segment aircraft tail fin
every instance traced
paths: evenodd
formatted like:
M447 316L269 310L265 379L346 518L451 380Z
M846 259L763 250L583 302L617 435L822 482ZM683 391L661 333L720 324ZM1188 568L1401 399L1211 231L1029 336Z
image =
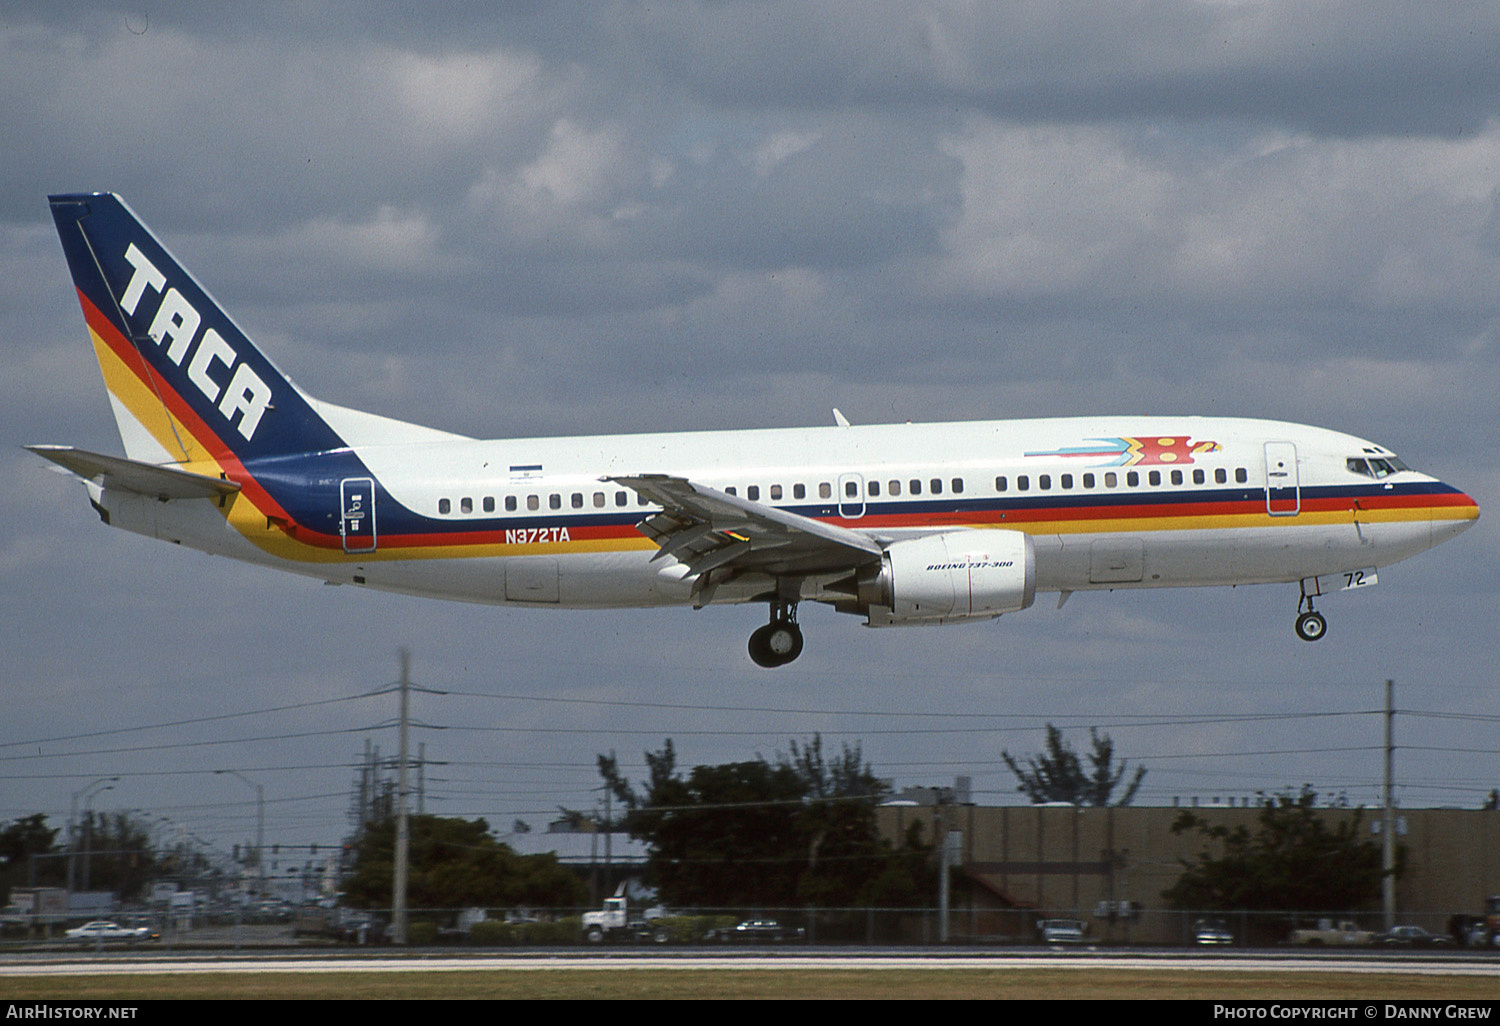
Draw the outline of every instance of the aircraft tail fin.
M52 211L128 458L156 464L243 463L249 459L340 448L346 443L310 399L261 352L118 196L106 193L49 196Z

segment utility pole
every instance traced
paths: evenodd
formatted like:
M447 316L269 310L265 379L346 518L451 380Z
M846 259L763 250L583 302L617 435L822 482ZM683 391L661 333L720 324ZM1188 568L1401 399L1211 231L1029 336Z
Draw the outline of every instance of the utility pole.
M1396 890L1395 885L1395 814L1394 791L1394 681L1389 679L1385 683L1385 750L1384 773L1384 806L1382 860L1382 887L1384 926L1386 930L1392 929L1395 923Z
M409 837L408 810L408 785L409 677L410 654L403 647L400 651L401 668L397 805L392 904L393 912L393 944L404 946L407 942L407 902Z
M950 831L945 810L952 802L952 792L943 788L935 788L935 836L938 843L939 869L939 920L938 939L940 944L948 944L949 938L950 896L950 875L955 845L958 835L956 831Z

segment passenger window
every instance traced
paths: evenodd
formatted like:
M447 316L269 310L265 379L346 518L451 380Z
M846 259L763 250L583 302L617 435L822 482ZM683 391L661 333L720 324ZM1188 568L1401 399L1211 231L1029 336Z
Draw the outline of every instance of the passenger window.
M1159 486L1162 480L1160 471L1149 471L1148 478L1149 484L1152 486Z
M1127 473L1126 480L1128 486L1133 487L1137 487L1139 484L1139 472L1131 471Z
M603 508L606 504L606 495L602 492L596 492L593 496L593 504L595 508Z
M870 480L868 483L868 493L870 497L878 497L880 494L880 483L875 480Z
M941 479L934 478L929 482L930 486L930 494L937 495L942 494L943 488Z
M1082 477L1082 483L1084 488L1091 489L1095 487L1095 476L1091 473L1085 473Z
M760 496L760 488L754 484L746 487L746 498L752 501L758 501Z
M1065 490L1070 490L1073 486L1073 478L1071 474L1063 474L1060 478L1061 487Z
M1017 480L1017 490L1023 492L1028 491L1030 486L1030 481L1028 475L1018 475Z
M615 507L623 507L627 505L628 501L628 494L624 491L619 491L615 493Z
M473 501L471 497L464 497L460 499L460 512L463 514L471 514L473 511Z
M438 502L438 510L439 514L449 514L451 510L451 501L447 498L441 498Z
M901 482L898 480L892 480L888 482L888 494L891 496L901 496Z
M1174 485L1182 485L1184 482L1183 474L1181 470L1173 470L1171 473L1171 483Z
M1201 469L1195 469L1193 473L1193 483L1197 485L1201 485L1205 483L1205 472Z
M1050 490L1051 486L1051 475L1043 474L1038 478L1039 489L1044 490Z
M1008 484L1006 476L997 476L995 480L995 488L997 492L1003 492L1007 491Z
M821 482L819 485L819 497L825 499L831 498L832 494L832 490L831 485L827 482Z
M548 504L550 509L555 510L560 510L562 506L561 495L557 493L553 493L549 495Z
M504 502L504 507L507 512L512 512L516 511L518 506L517 497L514 495L506 495Z
M1105 475L1105 485L1109 488L1116 488L1118 481L1117 474L1113 472L1107 472Z
M922 494L921 482L917 479L913 479L909 481L909 493L914 496Z
M1215 471L1215 483L1222 484L1227 482L1227 474L1225 468L1217 468Z
M805 499L806 495L806 487L801 482L793 485L793 497L798 500Z
M955 478L951 480L951 487L954 494L962 494L964 491L964 483L962 478Z
M1237 483L1246 483L1248 479L1246 468L1236 468L1235 473L1235 479Z
M531 511L535 511L539 509L540 505L539 500L539 496L535 494L527 495L527 508Z
M845 481L844 489L846 497L851 498L858 498L858 487L857 482L853 480Z
M781 485L777 484L769 487L769 498L773 501L780 501L783 497L783 490Z
M486 496L483 500L483 508L485 513L493 513L496 507L494 497L490 496Z
M737 496L738 492L736 486L728 486L724 489L726 494L733 496Z

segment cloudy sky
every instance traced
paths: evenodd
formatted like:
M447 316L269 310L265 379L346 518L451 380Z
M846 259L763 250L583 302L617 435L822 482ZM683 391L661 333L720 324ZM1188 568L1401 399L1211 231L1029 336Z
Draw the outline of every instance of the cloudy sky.
M971 776L980 802L1020 801L999 754L1038 751L1045 723L1102 727L1148 773L1140 801L1159 804L1302 785L1368 803L1379 798L1382 681L1396 679L1402 802L1476 807L1500 780L1494 662L1500 551L1490 519L1444 547L1381 572L1380 587L1324 600L1330 635L1314 646L1293 637L1296 587L1078 596L984 625L877 632L822 608L803 608L807 652L791 668L762 672L744 654L760 607L581 613L468 607L332 587L150 542L100 525L80 488L19 447L40 441L121 452L44 197L51 191L117 190L283 368L319 398L481 437L828 424L836 405L854 422L1173 412L1284 418L1371 437L1486 503L1497 493L1495 392L1500 381L1500 9L1491 4L1021 3L300 4L0 3L0 640L0 822L40 811L62 824L73 796L101 777L121 777L93 806L134 810L223 847L253 836L254 804L231 768L265 787L269 841L331 844L344 833L353 766L367 741L394 751L392 696L399 646L411 647L418 697L431 811L533 824L598 801L594 755L616 749L629 767L670 736L687 764L768 756L811 734L853 744L898 787Z

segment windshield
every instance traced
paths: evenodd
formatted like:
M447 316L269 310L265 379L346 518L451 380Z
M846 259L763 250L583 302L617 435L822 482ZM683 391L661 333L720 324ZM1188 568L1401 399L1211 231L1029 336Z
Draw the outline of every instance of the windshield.
M1375 479L1381 479L1402 471L1410 471L1409 467L1396 457L1392 456L1366 458L1362 456L1346 458L1346 467L1350 472Z

